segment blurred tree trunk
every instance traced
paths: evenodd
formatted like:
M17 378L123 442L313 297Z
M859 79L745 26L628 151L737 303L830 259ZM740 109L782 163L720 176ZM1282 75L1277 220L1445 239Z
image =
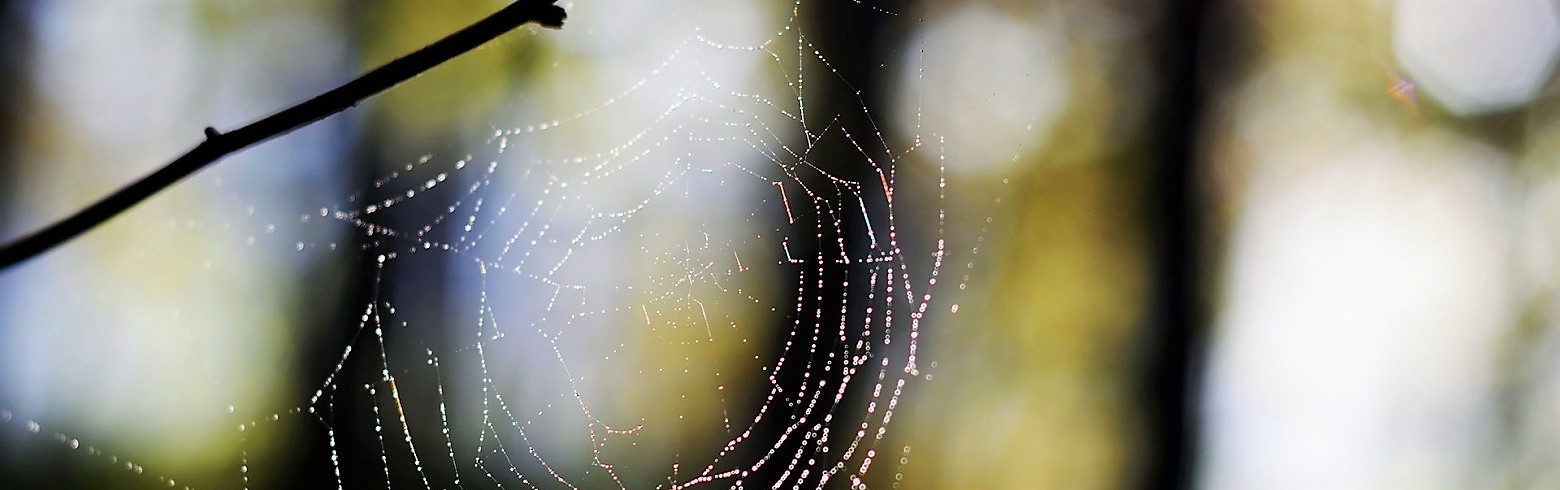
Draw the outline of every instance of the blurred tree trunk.
M0 1L0 189L4 189L0 196L17 196L16 190L24 184L15 180L18 154L19 124L25 99L31 92L24 78L32 55L31 27L18 3ZM14 204L10 198L0 199L0 220L5 220ZM0 221L0 230L4 230L5 221Z
M801 153L805 147L808 161L837 179L871 184L880 180L878 175L841 131L850 133L868 154L880 155L885 151L876 135L881 130L861 109L864 104L880 124L892 117L887 90L895 74L882 68L894 55L915 19L887 15L865 4L844 2L814 2L801 7L803 34L811 46L802 51L802 96L807 100L805 128L813 133L814 141L795 139L787 143ZM831 216L806 214L812 203L796 198L792 205L805 215L792 224L777 221L775 228L792 230L790 255L806 262L797 266L797 275L778 279L813 286L797 311L801 318L785 317L768 328L775 353L765 359L769 365L788 341L802 348L817 342L817 349L791 348L775 381L785 392L772 403L765 424L758 425L753 441L776 441L793 421L802 420L810 400L796 398L796 393L823 389L814 384L804 391L806 369L816 370L839 359L829 355L848 352L859 338L868 305L882 312L882 293L874 306L866 303L870 265L839 263L837 239L843 239L846 254L854 260L871 255L860 213L840 209L837 224ZM817 456L820 463L842 453L850 437L835 437L828 453L822 453L815 440L794 435L773 452L786 457L770 461L746 481L751 485L767 487L780 480L799 445L808 444L801 461ZM866 366L842 401L834 403L831 396L822 396L803 427L822 422L827 413L862 413L866 400L861 384L870 382L876 363ZM827 178L801 166L796 175L825 200L838 186ZM823 472L814 470L803 480L793 471L787 482L804 487L818 485ZM894 329L896 349L908 339L908 315ZM847 332L852 336L844 343L833 331L840 326L843 305ZM889 485L892 474L879 470L871 476L880 485ZM876 355L903 358L903 353L883 353L880 341L874 337ZM827 54L831 74L812 54L813 50ZM831 424L837 433L853 418L835 418ZM868 212L881 217L881 211L868 195ZM901 229L900 241L912 241L918 238ZM752 406L761 405L767 393L757 392ZM915 4L895 6L900 11L916 11ZM777 290L795 289L797 283L781 284ZM830 486L846 485L841 474ZM836 203L850 206L853 199L836 199ZM817 325L823 333L815 337L811 326ZM757 448L756 457L772 448ZM865 186L857 191L867 192L876 186ZM873 335L882 335L880 323Z
M1183 489L1195 486L1200 452L1200 392L1208 329L1208 293L1211 280L1206 276L1209 251L1217 249L1204 220L1208 204L1199 146L1209 84L1221 76L1223 55L1234 35L1227 8L1216 0L1162 1L1155 54L1160 91L1151 116L1148 139L1152 148L1143 200L1145 226L1150 236L1151 258L1148 316L1138 341L1138 392L1145 429L1139 451L1138 489Z

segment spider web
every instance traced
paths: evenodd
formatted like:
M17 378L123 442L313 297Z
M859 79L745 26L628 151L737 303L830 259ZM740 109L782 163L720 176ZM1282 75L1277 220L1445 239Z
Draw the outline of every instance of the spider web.
M935 134L897 134L884 123L873 87L847 77L808 30L799 0L766 29L697 17L667 23L669 43L644 41L651 58L627 60L584 83L564 60L537 83L581 87L549 100L517 97L515 122L487 130L469 153L422 155L376 175L370 186L344 196L264 208L250 192L204 176L193 183L225 197L242 216L216 223L198 217L170 218L170 227L220 235L249 259L356 263L365 279L350 318L302 340L300 368L309 384L276 397L225 406L240 447L233 470L204 485L272 487L299 479L335 487L621 488L899 486L911 449L890 437L910 393L924 380L922 346L933 312L957 311L957 291L939 280L981 237L948 236L942 138ZM162 487L200 486L7 409L0 422L53 441ZM563 47L591 57L630 41L599 34ZM897 11L868 2L836 2L887 20L915 22ZM591 29L590 6L571 7L571 30ZM213 374L215 384L243 382L240 374Z

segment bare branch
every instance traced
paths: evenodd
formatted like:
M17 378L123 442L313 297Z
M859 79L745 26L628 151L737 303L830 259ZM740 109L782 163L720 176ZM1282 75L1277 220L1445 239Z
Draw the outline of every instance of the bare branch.
M425 47L392 61L332 90L230 132L222 132L210 127L204 129L206 140L160 169L70 216L31 234L0 247L0 271L52 249L102 223L196 171L230 154L305 126L351 107L368 98L483 44L528 22L535 22L544 27L561 28L567 13L552 0L519 0L483 19Z

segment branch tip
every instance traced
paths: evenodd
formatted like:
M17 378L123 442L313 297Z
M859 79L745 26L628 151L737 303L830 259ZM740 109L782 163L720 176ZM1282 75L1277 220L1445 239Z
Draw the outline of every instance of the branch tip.
M562 7L555 4L557 0L518 0L529 3L532 11L529 14L532 21L545 28L554 29L561 29L567 16L567 12Z

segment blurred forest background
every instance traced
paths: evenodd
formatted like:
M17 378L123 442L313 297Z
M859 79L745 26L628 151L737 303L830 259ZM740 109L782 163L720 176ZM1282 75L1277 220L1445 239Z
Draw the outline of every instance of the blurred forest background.
M380 280L360 229L300 226L297 215L376 191L376 182L431 154L437 166L493 149L496 130L572 114L602 112L525 154L531 159L623 144L641 124L676 133L656 118L686 92L654 85L663 77L731 81L781 107L798 97L855 135L883 133L892 145L924 133L941 139L898 161L906 196L895 211L909 247L924 249L942 212L953 254L939 301L922 328L923 380L910 387L889 436L908 462L869 474L870 486L900 488L1552 488L1560 485L1560 302L1560 90L1552 74L1560 45L1560 5L1551 0L1194 1L1086 0L879 1L806 0L791 2L573 2L563 31L519 30L348 111L225 160L53 253L0 273L0 478L24 487L196 487L283 487L330 481L330 442L306 416L247 434L234 426L303 404L334 366L378 284L416 301L416 325L472 325L470 276L429 264ZM34 230L147 173L200 141L202 127L231 128L316 94L493 12L503 1L117 1L0 3L0 241ZM754 43L793 30L807 37L847 83L799 88L781 58L686 46L691 37ZM737 186L710 191L725 200L646 218L647 226L717 231L755 224L717 209L777 205ZM679 409L669 392L607 385L623 405L716 428L720 414ZM605 277L646 265L651 248L627 247L598 261ZM399 230L445 212L439 202L385 220ZM361 429L340 444L375 456L373 435ZM639 352L650 366L680 366L677 352ZM751 352L701 352L726 362L774 347L761 338ZM939 164L946 165L947 200L934 197ZM365 476L350 487L383 485L389 474ZM673 212L709 212L690 226ZM404 471L396 484L421 485ZM752 157L747 146L720 152Z

